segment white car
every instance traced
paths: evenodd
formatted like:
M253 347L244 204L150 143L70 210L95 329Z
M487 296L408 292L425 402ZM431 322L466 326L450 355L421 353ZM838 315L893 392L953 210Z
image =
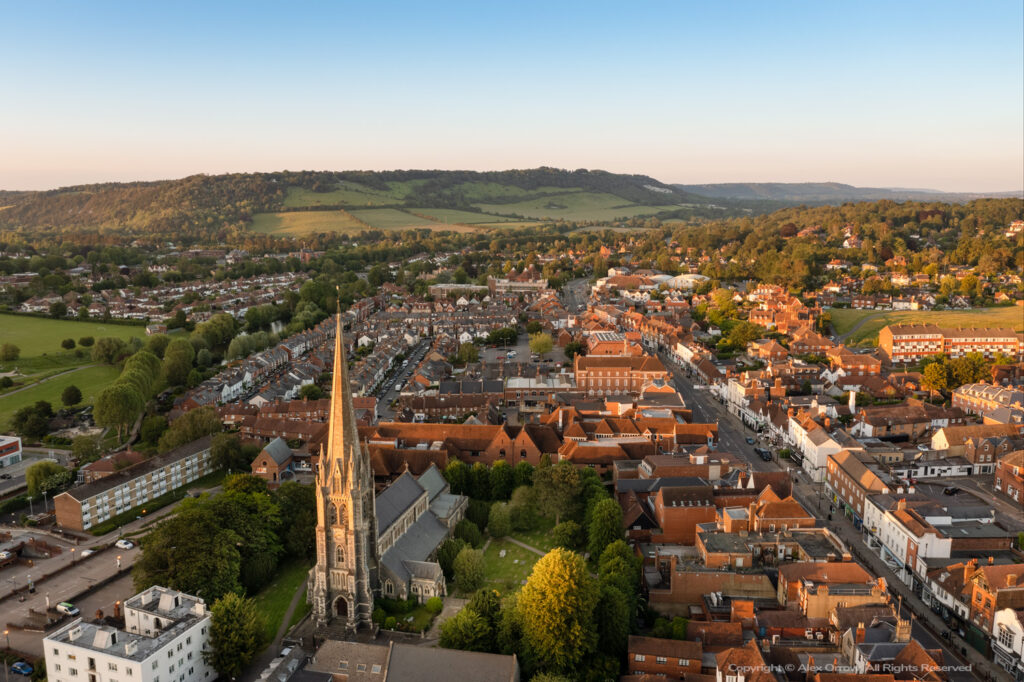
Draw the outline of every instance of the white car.
M90 556L95 553L95 549L88 548L83 550L80 554L80 557L83 558Z
M124 550L128 550L133 549L135 545L132 541L125 539L119 539L115 544L116 547Z
M80 613L79 609L72 604L68 602L59 602L55 608L58 612L71 616L75 616Z
M13 553L9 551L5 550L1 551L0 552L0 561L8 560L9 559L13 557Z

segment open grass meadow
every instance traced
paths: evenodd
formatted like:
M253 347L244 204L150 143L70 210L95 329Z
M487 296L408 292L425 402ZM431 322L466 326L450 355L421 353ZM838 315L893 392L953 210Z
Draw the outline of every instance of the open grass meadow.
M80 337L90 336L95 338L112 337L124 339L146 336L144 326L120 325L86 321L60 320L19 315L0 314L0 344L12 343L21 349L21 359L27 359L48 354L64 352L60 344L64 339L71 338L77 342ZM4 364L0 364L0 372L5 370Z
M442 208L408 208L408 212L421 216L426 216L438 222L445 223L459 223L469 225L492 224L513 223L517 220L489 214Z
M311 563L305 560L292 560L284 563L279 567L277 575L272 582L262 589L254 598L257 610L263 617L265 641L268 645L273 641L281 625L290 603L296 592L302 589L307 578ZM297 610L302 606L298 605Z
M1017 331L1024 331L1024 309L1018 306L1009 306L966 310L918 311L885 311L842 309L829 309L835 330L841 336L855 330L844 341L849 345L877 345L878 331L889 324L932 324L949 327L992 327L1011 328Z
M10 392L0 397L0 432L10 429L10 420L16 411L23 407L41 400L49 401L55 410L62 407L60 399L61 394L68 385L75 385L81 390L83 397L81 405L90 405L103 388L116 379L120 372L117 367L102 365L94 365L68 371L15 392Z
M450 225L440 221L420 217L404 211L392 208L353 210L351 213L360 220L368 224L375 229L386 230L393 230L427 228L435 230L468 231L473 231L473 228L459 225Z
M251 229L255 232L280 236L304 236L315 233L357 233L371 228L345 210L325 210L321 211L287 212L277 213L263 213L254 215Z
M524 215L531 218L544 219L587 220L610 220L618 218L627 218L639 215L651 215L671 208L667 206L644 206L635 204L612 194L594 192L578 191L525 200L520 202L499 204L489 203L473 204L484 211L491 213Z
M401 203L403 192L382 191L354 183L346 182L340 184L339 188L328 192L315 192L307 189L296 187L290 187L283 203L285 207L339 206L365 207L370 206L386 206Z

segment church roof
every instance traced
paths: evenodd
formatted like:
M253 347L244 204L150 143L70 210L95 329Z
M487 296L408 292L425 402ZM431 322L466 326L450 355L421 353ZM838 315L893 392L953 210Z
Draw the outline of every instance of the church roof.
M405 564L410 561L423 562L430 556L447 536L447 529L437 518L434 514L429 511L420 516L413 524L381 557L381 561L392 574L401 581L407 583L412 576Z
M428 496L430 500L434 500L442 492L448 484L443 475L436 465L432 464L424 473L419 476L417 480L420 486L427 491Z
M425 490L409 472L405 472L386 489L376 497L377 534L379 538L405 511L411 507L420 496L424 494Z

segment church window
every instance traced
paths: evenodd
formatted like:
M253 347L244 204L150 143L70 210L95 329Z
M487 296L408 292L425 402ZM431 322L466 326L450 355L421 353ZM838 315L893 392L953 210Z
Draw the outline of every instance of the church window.
M345 561L345 554L344 547L339 545L340 546L336 546L336 550L335 559L336 563L343 564Z
M393 584L389 579L385 584L385 590L386 594L391 595L395 594L394 593L394 588Z

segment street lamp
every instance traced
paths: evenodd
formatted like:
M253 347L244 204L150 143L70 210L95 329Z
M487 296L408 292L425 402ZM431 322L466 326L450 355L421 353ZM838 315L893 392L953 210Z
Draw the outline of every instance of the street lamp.
M10 650L9 629L5 629L4 631L4 635L6 640L6 646L7 650Z
M71 548L71 553L72 563L74 565L75 561L76 553L75 555L76 548Z
M120 570L121 568L121 562L122 558L121 555L118 555L117 558L117 569Z

